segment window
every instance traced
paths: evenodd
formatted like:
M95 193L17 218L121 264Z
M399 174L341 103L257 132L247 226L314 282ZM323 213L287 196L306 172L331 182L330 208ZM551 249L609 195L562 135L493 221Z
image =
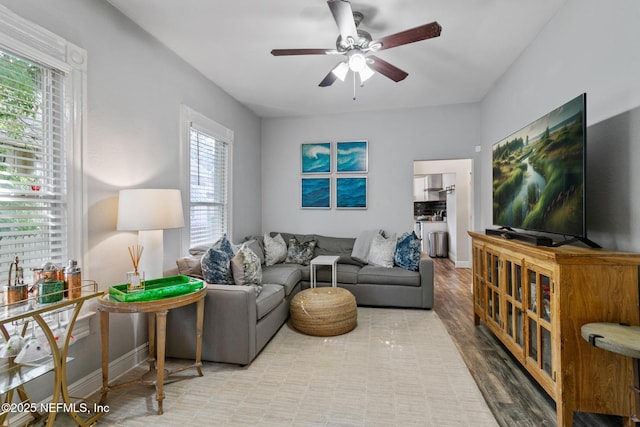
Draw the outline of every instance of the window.
M49 260L61 265L70 257L81 258L81 222L76 220L81 217L82 188L80 152L84 106L84 84L83 80L85 53L45 30L21 19L4 8L0 14L0 277L6 278L11 264L17 256L24 270L38 267ZM30 283L32 278L25 274L25 281Z
M187 193L189 202L189 234L188 243L189 247L201 244L208 244L214 242L224 234L230 234L230 170L231 144L233 140L233 132L192 110L183 107L184 124L188 134L188 141L189 177Z

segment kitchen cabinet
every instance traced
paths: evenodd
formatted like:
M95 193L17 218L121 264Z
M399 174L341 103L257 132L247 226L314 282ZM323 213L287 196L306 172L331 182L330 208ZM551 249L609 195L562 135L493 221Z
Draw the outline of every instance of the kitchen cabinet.
M581 325L593 322L607 322L640 325L640 314L638 310L640 254L636 254L569 246L555 247L538 247L527 243L503 239L481 233L469 232L472 239L474 321L477 326L482 320L556 403L558 426L572 426L574 411L609 414L627 417L637 412L634 395L628 386L634 383L632 359L593 347L581 337Z
M432 174L426 175L414 176L414 201L431 201L446 200L446 192L443 191L442 182L442 174Z

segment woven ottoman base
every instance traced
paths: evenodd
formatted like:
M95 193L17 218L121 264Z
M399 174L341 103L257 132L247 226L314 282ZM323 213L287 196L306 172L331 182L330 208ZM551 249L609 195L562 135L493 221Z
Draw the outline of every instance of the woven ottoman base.
M344 334L354 329L357 322L357 308L355 297L348 291L342 288L323 287L321 288L312 288L304 290L295 295L290 304L291 323L294 328L303 333L316 336L334 336Z

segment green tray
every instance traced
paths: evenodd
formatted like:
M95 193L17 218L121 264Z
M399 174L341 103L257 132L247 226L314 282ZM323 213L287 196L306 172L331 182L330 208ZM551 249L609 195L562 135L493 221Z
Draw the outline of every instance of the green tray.
M182 275L180 276L174 276L144 281L145 287L144 291L127 292L127 284L116 285L109 288L110 299L121 302L139 302L155 300L187 294L203 288L203 281Z

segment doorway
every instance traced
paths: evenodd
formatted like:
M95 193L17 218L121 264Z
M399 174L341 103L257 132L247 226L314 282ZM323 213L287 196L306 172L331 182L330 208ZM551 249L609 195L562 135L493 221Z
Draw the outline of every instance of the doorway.
M473 159L452 159L450 160L415 160L413 166L414 183L416 177L438 174L448 177L448 185L449 189L446 193L446 213L447 217L446 226L449 237L449 256L458 268L472 268L471 239L467 232L472 228L473 220Z

